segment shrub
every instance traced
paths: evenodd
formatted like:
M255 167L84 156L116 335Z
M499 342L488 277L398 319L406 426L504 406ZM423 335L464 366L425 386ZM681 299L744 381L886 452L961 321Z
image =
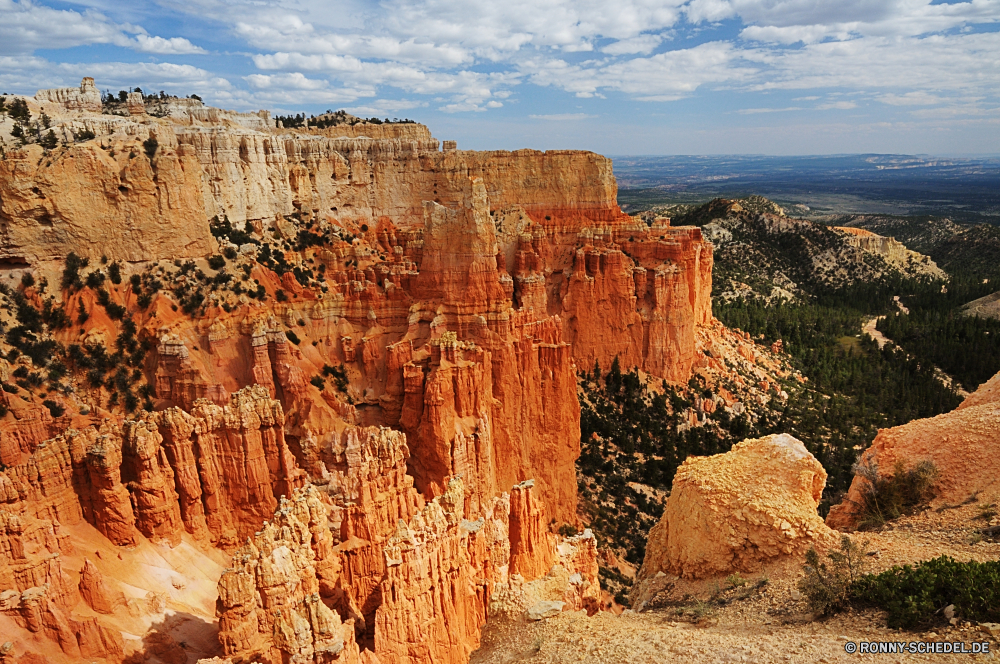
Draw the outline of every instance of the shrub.
M31 287L35 285L35 280L32 274L28 272L24 272L21 277L21 284L26 288Z
M318 376L314 376L310 379L310 383L316 387L321 391L325 389L325 382L322 377L317 375Z
M108 268L108 276L110 280L113 284L117 285L122 283L121 266L119 262L115 261L110 264Z
M856 463L853 469L854 474L866 480L860 511L859 529L881 526L886 522L908 513L925 504L933 497L933 484L937 474L937 470L933 463L925 460L907 470L901 462L897 462L892 475L880 475L876 464L872 460L865 464Z
M58 145L58 139L55 134L53 130L50 129L46 134L39 139L39 143L43 148L48 149L55 149Z
M86 278L85 283L89 288L96 289L100 288L103 284L106 278L103 272L97 270L88 274Z
M226 265L226 261L224 257L219 255L212 255L208 260L208 266L214 270L218 270L222 268Z
M158 148L158 142L156 138L151 136L141 143L145 152L151 161L154 157Z
M288 300L286 293L281 289L277 289L275 292L275 297L278 302L284 302Z
M74 252L70 252L66 257L65 264L61 280L61 284L64 289L75 288L77 289L82 288L83 284L79 273L82 268L88 266L89 260L78 256Z
M79 131L73 131L74 141L85 141L94 139L96 137L95 134L92 130L86 128Z
M57 418L63 415L65 411L65 408L54 401L49 399L42 401L42 405L46 407L51 412L52 417Z
M293 331L289 330L285 332L286 338L294 344L299 345L301 340L299 338Z
M84 324L89 318L89 313L86 308L82 299L78 301L78 316L77 320L78 324Z
M830 561L829 566L821 560L817 551L812 547L806 552L805 576L798 582L798 588L806 597L811 611L816 615L825 615L843 608L849 599L852 584L861 578L866 561L865 543L855 543L849 536L841 536L840 551L831 551L827 555Z
M958 562L946 555L914 565L896 566L877 575L866 575L852 585L852 597L859 602L876 606L887 611L887 625L893 628L915 629L930 625L936 618L941 619L940 610L953 603L956 615L968 621L989 622L1000 622L1000 561L976 562Z
M323 370L323 376L333 377L337 389L342 392L346 392L349 382L345 368L341 365L338 367L333 367L329 365L324 365Z

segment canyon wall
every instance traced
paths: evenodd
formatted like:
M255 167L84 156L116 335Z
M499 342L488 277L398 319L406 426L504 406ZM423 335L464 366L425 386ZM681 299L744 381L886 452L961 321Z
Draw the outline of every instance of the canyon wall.
M2 294L17 312L38 311L37 334L48 337L76 388L37 394L25 379L0 391L6 414L0 421L0 515L31 526L40 562L0 559L0 585L22 595L48 583L47 597L73 620L86 613L79 602L102 606L126 633L123 603L109 598L94 570L84 564L85 599L72 595L53 555L64 547L59 528L91 529L126 553L152 542L177 549L189 541L234 555L217 588L221 648L235 661L337 661L464 662L476 644L490 612L519 612L542 600L594 611L597 606L596 543L589 533L560 541L553 532L578 525L575 463L580 443L577 373L614 362L674 381L687 381L695 360L695 329L710 322L712 250L695 227L650 226L619 211L610 160L588 152L471 152L440 145L422 124L358 124L316 130L275 129L267 113L243 114L206 108L192 100L173 100L162 119L146 115L141 99L129 99L129 118L92 113L78 93L41 91L28 107L48 113L67 145L46 151L34 143L9 152L0 165L0 274L30 276ZM29 376L49 359L1 346L0 379ZM91 259L76 282L62 280L67 252ZM72 649L101 630L49 628ZM22 598L2 610L23 617ZM80 128L95 132L94 140L72 140Z

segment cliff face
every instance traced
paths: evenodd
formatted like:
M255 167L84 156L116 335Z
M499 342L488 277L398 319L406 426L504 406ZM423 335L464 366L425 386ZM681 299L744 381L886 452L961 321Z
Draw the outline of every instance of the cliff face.
M11 152L0 163L0 261L13 266L26 266L64 257L72 251L80 255L130 261L149 261L168 257L181 258L206 255L215 247L205 222L199 165L193 158L180 155L167 140L170 133L160 129L161 145L153 161L147 158L137 136L114 142L115 148L107 152L95 141L58 149L51 155L43 155L42 149L35 145ZM146 128L144 139L152 130Z
M60 527L122 547L121 561L154 541L164 550L196 546L234 556L218 587L220 640L226 655L238 661L339 661L466 662L491 611L518 615L540 600L596 611L599 597L595 539L587 534L559 542L553 531L578 524L575 462L580 450L577 370L618 361L670 380L687 380L695 357L695 328L710 321L712 250L695 228L649 227L620 213L609 159L586 152L471 152L440 145L422 125L345 125L319 130L274 129L267 113L242 114L205 108L193 100L171 100L164 118L149 117L137 95L128 100L129 118L91 113L88 90L40 92L28 107L46 112L71 144L45 152L37 144L10 151L0 166L0 269L33 276L0 296L31 339L51 339L52 359L8 335L0 370L5 381L60 366L75 382L39 395L26 378L0 392L7 413L0 422L0 517L13 519L7 529L11 552L30 539L32 554L0 560L0 588L22 593L49 584L44 599L10 601L2 611L26 616L70 650L118 648L97 626L76 619L92 610L130 634L136 598L123 599L90 559L82 562L79 594L54 561L65 540ZM92 260L59 290L68 251ZM73 142L71 131L86 128L98 134L95 140Z

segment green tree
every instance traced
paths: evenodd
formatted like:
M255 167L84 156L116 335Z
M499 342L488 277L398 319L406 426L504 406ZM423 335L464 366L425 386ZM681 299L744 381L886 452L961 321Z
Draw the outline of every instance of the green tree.
M40 138L39 143L43 148L48 149L53 149L58 146L58 140L53 130L49 129L49 130L45 135Z

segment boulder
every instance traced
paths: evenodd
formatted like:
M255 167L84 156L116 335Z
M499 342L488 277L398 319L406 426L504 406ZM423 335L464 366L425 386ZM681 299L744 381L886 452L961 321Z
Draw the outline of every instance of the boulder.
M530 621L537 621L552 617L559 614L563 610L564 602L558 601L544 600L536 603L529 608L526 613L526 618Z
M784 433L740 442L727 453L708 457L689 457L677 471L662 519L650 532L645 559L632 597L636 605L648 597L652 579L661 572L668 576L698 579L717 575L758 570L763 563L781 556L800 555L811 546L832 544L836 536L816 513L827 475L819 463L796 438Z

